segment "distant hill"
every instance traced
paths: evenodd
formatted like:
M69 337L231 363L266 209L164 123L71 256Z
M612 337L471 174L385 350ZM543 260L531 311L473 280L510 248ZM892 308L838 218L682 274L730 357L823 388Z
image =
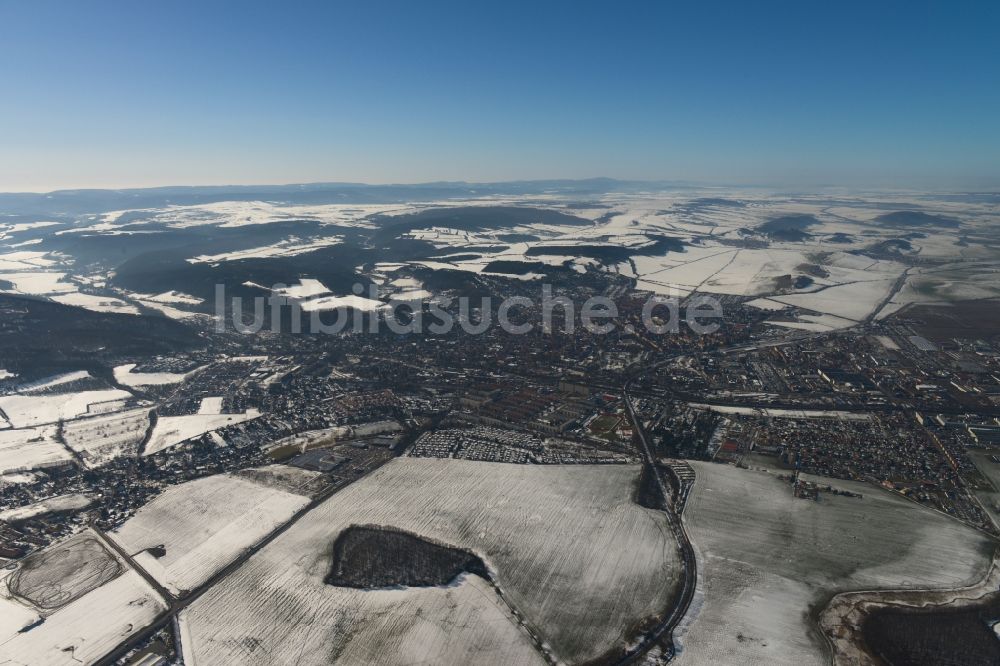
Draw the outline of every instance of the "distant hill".
M943 216L925 213L918 211L897 211L880 215L873 220L884 225L899 227L919 227L934 226L952 228L957 228L961 224L956 220Z
M814 216L806 214L790 214L774 218L758 226L757 231L763 233L774 240L796 242L808 239L812 236L804 230L820 222Z
M199 205L223 201L269 201L290 204L352 204L407 203L490 196L527 196L556 194L590 200L607 193L687 188L690 184L662 181L626 181L607 178L593 178L577 180L564 179L483 183L455 182L437 182L414 184L313 183L305 184L281 185L178 186L116 190L105 189L63 190L46 193L0 193L0 209L6 214L33 215L76 215L124 209L159 208L171 205Z

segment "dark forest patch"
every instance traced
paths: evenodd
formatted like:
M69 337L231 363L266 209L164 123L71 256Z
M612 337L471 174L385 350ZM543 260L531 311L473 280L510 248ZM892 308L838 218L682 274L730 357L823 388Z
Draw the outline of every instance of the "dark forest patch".
M67 368L73 369L90 368L103 357L123 357L144 358L152 355L169 353L203 346L203 342L194 330L167 318L109 313L101 313L56 303L9 295L0 295L0 356L9 369L33 368L37 370Z
M932 226L954 228L960 226L958 221L952 218L938 215L930 214L919 211L897 211L880 215L874 219L875 222L890 226L903 227L921 227Z
M790 214L774 218L758 226L756 230L775 240L797 242L812 237L805 230L820 223L814 216L807 214Z
M558 268L541 262L524 262L512 260L498 260L488 263L484 268L484 272L514 275L525 275L531 273L541 273L543 274Z
M531 247L525 252L526 256L569 256L577 258L583 257L596 259L607 264L621 263L628 260L634 256L663 256L670 252L683 252L685 247L684 242L677 238L661 235L648 235L647 238L654 242L640 247L627 247L607 245L544 245Z
M485 563L476 555L466 550L437 543L414 534L393 528L373 526L351 526L340 533L333 545L333 560L330 572L325 579L326 584L344 587L363 588L380 588L400 586L421 587L448 585L463 573L475 574L490 581Z
M862 627L864 638L871 650L891 666L926 664L950 665L987 664L1000 664L1000 641L990 625L1000 617L1000 600L994 595L992 602L964 610L957 609L932 611L891 609L881 609L874 612L866 619Z
M822 266L815 264L804 263L797 266L796 270L813 277L822 278L827 278L831 274Z
M667 504L656 478L657 471L649 464L644 464L633 491L633 502L645 508L660 510L666 509Z

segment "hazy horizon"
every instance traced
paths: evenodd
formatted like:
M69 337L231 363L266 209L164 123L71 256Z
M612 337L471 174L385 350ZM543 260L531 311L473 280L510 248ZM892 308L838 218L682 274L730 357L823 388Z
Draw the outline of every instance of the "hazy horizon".
M585 3L470 7L462 3L350 5L242 3L238 6L42 2L0 5L0 81L6 96L0 112L4 158L0 164L0 192L45 192L63 189L323 182L405 183L447 181L485 182L606 176L622 179L810 187L821 186L979 191L1000 188L1000 86L994 85L1000 51L993 33L999 8L991 4L844 3L822 8L790 3L704 7L640 4L613 8Z

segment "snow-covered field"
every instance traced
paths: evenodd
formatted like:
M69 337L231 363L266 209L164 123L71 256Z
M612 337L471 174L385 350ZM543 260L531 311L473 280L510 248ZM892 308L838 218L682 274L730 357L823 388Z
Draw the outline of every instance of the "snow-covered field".
M80 494L68 494L51 498L20 507L0 511L0 521L11 522L21 521L46 514L64 511L72 511L85 508L92 504L94 500L91 496Z
M171 447L190 439L220 428L237 424L260 417L260 413L255 409L251 409L241 414L199 414L176 416L163 416L159 417L149 440L144 449L144 455L150 455Z
M857 421L867 421L871 419L871 414L864 412L852 412L840 410L812 410L765 408L757 408L742 406L713 405L698 403L688 403L691 408L708 410L724 414L756 415L774 418L805 419L839 419Z
M867 484L813 478L821 483L864 494L862 499L821 494L819 501L794 498L788 483L767 472L744 470L732 466L694 462L697 479L683 516L699 559L699 590L680 640L679 665L731 663L769 665L828 664L825 644L812 618L835 592L858 589L956 587L972 583L987 573L992 545L987 537L949 518Z
M36 666L76 666L95 663L122 642L151 623L158 615L166 610L166 605L137 572L127 569L124 573L54 610L39 610L23 600L12 597L8 587L10 571L0 584L0 663L21 664ZM42 617L45 621L23 632L24 628L36 622ZM62 581L53 579L52 585L58 587Z
M491 567L507 601L532 625L559 660L583 661L625 644L636 623L663 610L673 590L678 566L676 547L661 513L641 507L630 500L638 466L529 466L436 459L398 458L337 494L313 510L184 612L185 644L190 664L327 663L337 658L346 663L537 663L522 629L513 625L495 594L471 576L450 587L397 589L376 591L334 587L323 582L330 568L331 546L341 530L353 524L386 525L476 552Z
M132 363L118 366L114 368L114 376L116 381L121 384L129 387L156 386L178 384L184 380L193 373L171 373L167 372L137 373L132 371L137 365Z
M223 404L224 398L219 396L212 397L206 397L201 399L198 412L199 415L217 415L222 413Z
M70 419L89 414L100 414L120 409L124 401L133 396L126 391L118 389L107 389L58 394L34 395L16 395L0 396L0 408L15 428L26 428Z
M140 408L96 417L76 419L65 423L63 429L63 438L67 445L78 454L88 468L95 468L105 464L119 456L136 454L149 426L149 408Z
M332 589L316 609L292 607L293 617L307 623L285 628L293 635L279 645L280 652L268 654L276 627L266 628L266 639L262 641L233 627L239 638L224 646L205 643L205 614L196 608L181 613L181 637L185 662L189 666L215 664L328 664L332 663L398 666L421 664L491 664L507 666L541 666L547 663L537 652L511 612L487 582L476 576L464 576L452 586L393 590ZM295 595L286 595L281 603L296 604ZM289 620L273 617L279 624ZM307 641L295 647L298 640Z
M117 298L74 292L52 296L52 300L62 304L81 307L92 311L125 314L139 314L139 309L134 305Z
M320 248L338 244L342 241L342 237L328 236L323 238L310 240L288 239L272 245L213 255L200 255L187 260L191 263L213 263L242 260L254 258L265 258L290 257L309 252Z
M0 430L0 473L23 471L66 463L72 460L72 454L56 440L57 426L43 426L33 428Z
M136 553L135 561L173 593L192 590L288 519L309 501L307 497L280 489L277 484L267 485L253 481L251 476L217 475L170 487L142 508L111 535L127 552ZM158 545L165 546L166 554L159 559L145 550Z
M88 371L76 371L43 378L32 382L21 384L16 388L16 392L21 393L27 393L40 391L61 385L90 378L91 376Z
M0 272L0 279L13 285L12 292L27 295L41 295L68 294L76 291L75 285L64 280L66 273L60 272L36 270L29 272Z

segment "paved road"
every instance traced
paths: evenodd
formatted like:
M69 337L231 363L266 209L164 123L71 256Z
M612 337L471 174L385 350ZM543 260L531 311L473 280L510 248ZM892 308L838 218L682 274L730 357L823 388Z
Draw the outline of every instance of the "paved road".
M636 662L658 641L665 637L670 647L669 657L673 657L673 631L686 613L694 596L697 580L697 565L694 551L679 514L674 509L670 500L671 494L662 478L653 455L641 420L636 413L629 390L630 384L626 384L623 390L627 410L640 444L645 463L652 472L662 495L667 504L665 511L671 531L677 543L681 558L681 589L676 601L667 616L655 627L646 633L639 645L631 649L619 663L627 664ZM679 488L680 480L676 479Z
M308 513L327 499L343 486L339 484L328 486L318 494L304 507L294 514L292 518L271 532L263 539L212 576L205 583L181 598L176 598L166 590L146 571L108 537L96 529L97 533L159 592L168 603L168 609L157 616L150 625L135 633L113 651L97 662L98 666L109 666L132 650L141 645L156 633L174 620L177 614L235 571L252 556L284 533ZM375 467L353 481L356 482L379 467Z

